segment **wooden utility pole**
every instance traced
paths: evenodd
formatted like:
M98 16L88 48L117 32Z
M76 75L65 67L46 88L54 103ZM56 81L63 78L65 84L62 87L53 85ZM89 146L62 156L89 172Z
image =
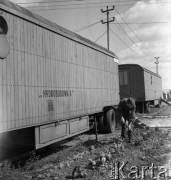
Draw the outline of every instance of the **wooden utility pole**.
M158 68L159 60L158 62L159 57L155 57L156 61L155 60L156 68L156 72L158 75Z
M108 5L106 10L101 9L102 14L103 13L107 12L107 21L105 21L101 20L102 24L106 24L107 22L107 47L109 50L109 23L114 21L115 19L115 17L113 17L110 21L109 18L109 11L110 11L114 10L115 6L114 6L110 9L109 10Z

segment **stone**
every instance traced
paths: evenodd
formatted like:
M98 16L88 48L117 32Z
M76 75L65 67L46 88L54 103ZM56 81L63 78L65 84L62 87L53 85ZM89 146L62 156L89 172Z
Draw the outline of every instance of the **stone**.
M54 177L53 180L58 180L58 177Z
M46 174L47 177L51 177L51 174L49 173Z
M90 149L91 151L95 149L96 148L92 145L91 144Z
M64 163L62 161L59 165L59 167L61 170L64 166Z
M111 153L110 152L106 154L106 160L110 161L112 157Z
M45 178L44 175L40 174L36 177L41 179Z

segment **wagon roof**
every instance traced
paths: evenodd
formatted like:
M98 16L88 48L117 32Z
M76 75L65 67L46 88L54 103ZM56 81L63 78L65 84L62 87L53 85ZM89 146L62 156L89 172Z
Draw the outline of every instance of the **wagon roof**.
M36 21L33 23L37 24L41 26L40 22L48 26L45 27L51 30L51 31L55 31L60 34L74 40L75 41L77 41L83 44L89 45L96 49L100 50L108 54L117 59L119 59L113 52L95 43L90 40L79 35L78 34L71 31L46 19L41 16L30 11L25 8L22 7L7 0L0 0L0 9L2 9L1 6L1 4L7 7L7 8L7 12L9 10L8 8L12 9L13 11L10 10L9 13L14 14L21 17L21 18L26 19L26 17L20 15L22 14L28 17L29 17L29 21ZM14 11L16 11L19 13L17 14L15 13ZM31 17L31 20L30 19Z
M147 72L151 74L160 78L161 78L161 76L151 71L144 67L137 64L122 64L120 65L119 66L119 67L124 66L137 66L141 68L142 70Z

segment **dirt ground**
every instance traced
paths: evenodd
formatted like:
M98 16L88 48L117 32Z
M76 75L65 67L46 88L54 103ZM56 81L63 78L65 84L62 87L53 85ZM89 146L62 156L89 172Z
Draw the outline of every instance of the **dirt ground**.
M153 179L155 175L157 180L171 175L169 169L171 165L170 161L171 145L170 146L171 138L171 106L162 106L160 109L156 108L152 108L152 112L149 114L136 114L140 121L150 127L134 128L134 134L132 142L128 143L125 141L121 141L120 134L121 129L117 129L113 134L98 134L98 141L96 141L96 137L93 131L88 133L77 136L60 144L55 144L43 150L43 152L39 153L32 152L30 156L27 160L24 166L11 167L11 163L7 161L0 165L0 179L26 180L33 179L42 180L40 179L49 180L78 179L94 180L125 179ZM160 167L163 166L163 169Z

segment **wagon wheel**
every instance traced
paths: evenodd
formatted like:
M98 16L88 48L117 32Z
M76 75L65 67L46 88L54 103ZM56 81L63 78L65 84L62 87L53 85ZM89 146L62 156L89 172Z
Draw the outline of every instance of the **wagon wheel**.
M99 132L103 133L105 128L104 122L104 118L103 114L101 114L97 116L97 128Z
M107 110L105 114L105 118L106 130L107 133L111 133L115 130L116 122L114 109L110 108L112 109Z

